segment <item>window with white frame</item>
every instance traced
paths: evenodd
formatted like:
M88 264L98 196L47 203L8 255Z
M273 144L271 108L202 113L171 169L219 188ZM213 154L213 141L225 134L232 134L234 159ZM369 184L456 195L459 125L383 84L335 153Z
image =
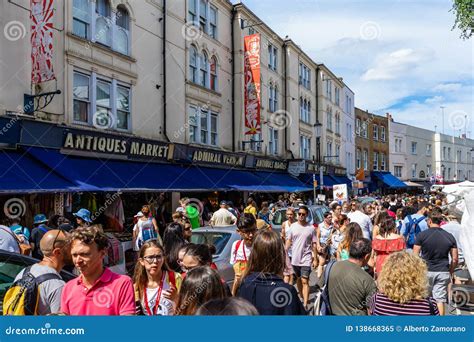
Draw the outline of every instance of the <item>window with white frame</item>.
M457 154L456 159L457 162L462 162L462 155L461 151L462 152L461 150L457 150Z
M417 153L417 142L411 142L411 153L412 155L416 155Z
M381 159L380 170L385 171L386 169L386 155L382 153L381 155Z
M368 136L368 125L367 121L363 121L362 124L362 136L365 138L369 137Z
M271 127L269 129L269 154L276 155L278 154L278 130Z
M205 107L189 106L188 122L189 130L189 141L192 143L197 143L215 146L218 145L218 114L212 111Z
M402 139L399 139L399 152L402 152Z
M356 157L357 169L360 169L362 165L361 160L361 151L362 150L358 149L356 151Z
M301 135L300 138L300 157L303 159L310 159L310 147L311 139L308 137Z
M378 140L378 126L375 124L373 124L373 140Z
M271 83L270 82L269 91L269 110L270 112L274 112L278 110L278 94L276 85L274 85Z
M332 131L333 128L332 123L333 121L332 108L328 108L327 115L327 129L330 131Z
M341 120L340 115L338 112L335 117L336 120L335 125L335 132L336 134L340 134L340 126Z
M218 86L218 67L217 58L213 55L210 59L204 49L200 54L194 45L191 45L189 49L189 81L217 92Z
M364 170L368 170L368 150L364 150L363 153L363 158Z
M446 160L446 147L443 147L443 158L441 159Z
M311 89L311 73L309 67L307 67L304 63L300 62L299 65L299 84L304 86L305 88L310 89Z
M108 47L122 54L130 55L130 20L128 12L124 5L119 5L115 11L112 11L110 0L98 0L94 1L86 0L73 0L73 26L72 33L77 36Z
M277 55L278 51L276 47L269 43L268 46L268 56L269 60L268 65L269 68L275 71L277 70Z
M451 149L452 148L448 147L448 160L451 160Z
M217 91L217 61L216 57L213 56L211 59L210 66L210 89L216 91Z
M361 134L361 120L357 118L356 121L356 135L360 136Z
M417 178L417 164L412 164L411 167L411 177L413 178Z
M381 125L383 126L380 126L380 140L384 142L386 141L386 133L385 126Z
M335 87L335 101L336 105L338 105L339 107L340 103L340 90L336 85Z
M212 6L208 0L188 0L188 22L192 23L200 28L204 33L208 34L211 38L217 39L218 33L217 27L218 15L218 11L216 7Z
M331 80L326 80L326 97L330 100L332 100L332 84Z
M309 123L310 121L310 101L307 100L302 97L300 97L300 118L302 122Z
M379 162L378 154L379 153L375 152L373 154L373 169L374 171L379 169L378 160Z
M73 73L73 121L77 123L91 124L97 127L102 127L107 129L130 130L130 118L131 114L130 97L131 99L130 85L106 78L95 73L89 74L77 71Z
M431 156L432 152L432 145L430 144L426 144L426 156Z
M215 39L217 39L217 8L213 7L215 6L210 6L210 10L209 27L209 36L210 36Z
M432 175L432 168L431 164L429 164L425 167L427 168L427 172L426 176L429 177Z
M402 177L402 166L394 166L394 175L397 177Z
M200 56L200 75L199 80L200 78L200 85L204 87L208 87L208 70L209 66L208 63L208 59L207 52L203 51Z
M249 141L254 141L248 145L250 145L250 150L254 152L261 152L262 148L261 142L262 140L262 134L260 133L259 133L252 135Z
M340 146L341 145L337 144L335 146L335 155L336 163L339 164L340 162Z
M327 141L326 144L327 144L326 149L326 155L327 157L332 156L332 141Z
M448 179L447 177L448 180L451 179L451 168L448 168Z

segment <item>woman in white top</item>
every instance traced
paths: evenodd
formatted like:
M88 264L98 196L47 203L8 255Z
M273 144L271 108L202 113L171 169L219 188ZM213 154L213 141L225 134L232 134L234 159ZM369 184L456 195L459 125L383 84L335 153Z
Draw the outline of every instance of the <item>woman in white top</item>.
M156 240L150 240L141 247L139 254L139 259L135 267L134 282L136 309L137 314L142 315L174 315L176 310L176 304L178 299L178 295L182 280L180 274L169 270L165 260L164 249Z
M133 247L135 251L139 251L142 245L149 240L156 239L161 244L163 243L159 234L158 226L156 220L150 214L150 208L148 205L144 205L141 211L137 213L134 218L139 218L133 229Z

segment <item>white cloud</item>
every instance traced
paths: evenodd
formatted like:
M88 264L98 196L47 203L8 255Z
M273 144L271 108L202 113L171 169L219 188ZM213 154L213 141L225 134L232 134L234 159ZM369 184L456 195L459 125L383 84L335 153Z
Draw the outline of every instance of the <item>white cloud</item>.
M436 96L429 98L425 100L425 103L429 104L433 104L442 102L444 99L444 97L442 96Z
M447 83L443 84L439 84L433 88L433 91L438 92L453 92L458 91L461 89L462 85L461 83Z
M403 49L400 49L389 54L379 57L374 67L366 71L362 77L362 80L366 81L381 80L391 80L406 77L406 74L409 73L421 63L427 59L427 56L422 52L414 50L410 48Z

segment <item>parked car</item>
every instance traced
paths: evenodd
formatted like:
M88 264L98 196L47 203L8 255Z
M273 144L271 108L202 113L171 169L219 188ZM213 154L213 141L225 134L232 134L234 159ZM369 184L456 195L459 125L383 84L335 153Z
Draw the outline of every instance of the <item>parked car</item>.
M27 256L2 250L0 250L0 316L3 312L3 300L6 293L10 286L13 284L14 280L21 270L27 267L39 262L40 260ZM65 282L66 282L76 277L77 276L69 272L63 270L59 273Z
M230 286L232 284L234 277L234 271L232 266L230 263L230 259L232 244L236 241L241 239L241 235L236 232L237 226L231 226L211 227L209 226L198 228L194 230L191 238L191 243L202 244L210 244L215 246L216 252L213 256L213 261L216 265L221 276Z
M329 208L323 205L314 205L312 206L308 206L309 210L309 214L307 218L308 222L316 226L322 222L324 218L323 219L323 214L329 210ZM277 232L277 233L281 233L281 226L284 221L286 221L286 214L287 208L281 208L276 211L273 216L271 224L273 230Z

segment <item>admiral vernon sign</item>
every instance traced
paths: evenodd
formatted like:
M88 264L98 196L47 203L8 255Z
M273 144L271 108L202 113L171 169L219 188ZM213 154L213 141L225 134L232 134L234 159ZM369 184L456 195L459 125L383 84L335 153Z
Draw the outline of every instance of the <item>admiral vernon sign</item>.
M67 131L63 146L64 149L100 153L124 155L134 158L146 157L160 159L171 159L173 154L173 145L158 142L146 141L138 139L128 138L124 138L113 136L101 136L70 132Z
M194 150L192 157L192 163L200 163L219 164L227 166L237 166L242 167L245 163L245 157L242 155L236 155L206 150Z

